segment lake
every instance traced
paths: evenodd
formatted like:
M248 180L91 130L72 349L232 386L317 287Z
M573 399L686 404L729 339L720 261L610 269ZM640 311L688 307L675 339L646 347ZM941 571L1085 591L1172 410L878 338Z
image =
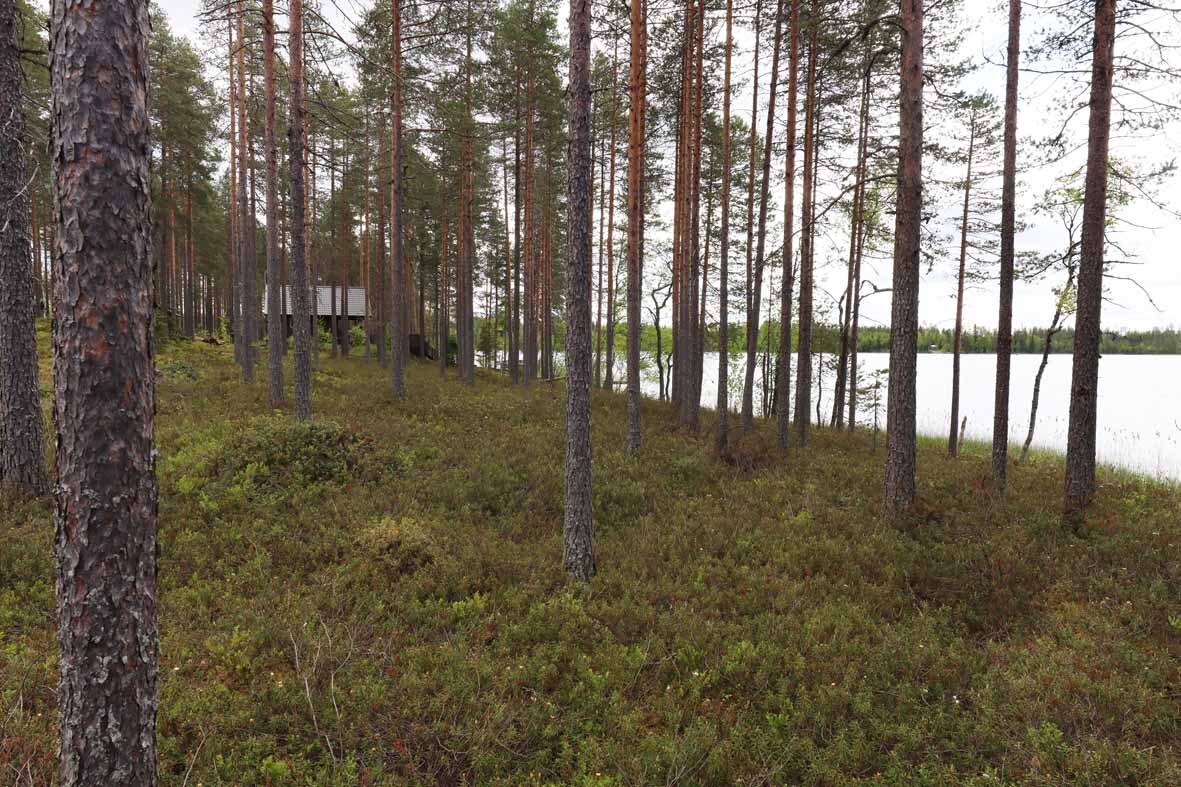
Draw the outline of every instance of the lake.
M1181 480L1181 355L1106 355L1100 361L1097 448L1099 462L1122 467L1153 477ZM1043 379L1033 447L1065 452L1072 356L1051 354ZM952 355L940 353L923 353L918 355L917 422L921 434L946 437L949 429ZM991 441L995 377L995 354L966 354L961 356L961 418L967 416L966 438ZM1010 410L1010 438L1017 456L1027 433L1032 389L1041 355L1013 355ZM706 353L702 390L702 405L713 408L717 397L717 353ZM888 368L888 353L861 353L859 359L863 389L874 370ZM740 408L743 360L733 358L730 374L732 410ZM831 417L834 375L827 367L819 390L825 422ZM645 362L642 388L646 396L658 395L658 372L650 356ZM858 422L872 424L872 411L862 395L865 408ZM617 364L617 382L624 379L625 369L622 357ZM882 391L881 420L885 427L885 395ZM756 409L760 398L756 390Z

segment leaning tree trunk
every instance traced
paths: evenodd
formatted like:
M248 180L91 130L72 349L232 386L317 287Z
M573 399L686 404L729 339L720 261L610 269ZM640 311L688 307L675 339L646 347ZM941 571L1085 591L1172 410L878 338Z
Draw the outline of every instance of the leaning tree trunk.
M896 515L913 505L915 499L916 427L916 372L922 188L922 153L923 11L922 0L902 0L901 26L902 35L899 156L890 344L889 381L887 408L888 429L884 492L884 507L887 514Z
M91 5L65 0L55 0L52 12L51 110L57 238L53 328L56 438L55 545L59 645L60 783L63 787L98 785L151 787L157 783L156 732L158 645L156 614L157 493L154 442L155 377L152 354L153 303L148 71L149 9L146 0Z
M1095 19L1088 147L1079 265L1076 322L1067 449L1064 516L1068 524L1076 529L1080 526L1094 492L1097 412L1097 395L1103 279L1108 163L1115 27L1115 0L1098 0Z
M277 408L284 400L283 381L283 355L286 342L283 322L280 272L278 196L275 65L275 34L273 0L263 0L264 80L265 108L264 130L266 169L266 226L268 334L268 403L271 408Z
M1020 41L1020 20L1021 0L1009 0L1009 35L1007 57L1006 95L1003 140L1003 171L1000 252L999 310L997 336L997 349L992 459L992 478L995 490L1003 495L1006 487L1012 342L1012 311L1014 268L1016 132Z
M24 144L24 134L18 12L16 0L0 0L0 165L0 335L0 487L8 485L35 495L43 494L49 489L43 454L43 424L39 393L35 319L36 290L29 231L29 209Z
M570 57L568 175L568 211L566 383L566 493L564 531L564 563L567 571L578 581L588 582L595 572L592 533L592 514L590 408L590 305L591 283L590 188L588 180L591 164L590 136L591 94L589 74L591 6L590 0L570 0Z
M307 122L304 98L303 31L302 0L291 0L289 15L289 90L290 101L288 141L291 194L291 260L293 300L294 344L293 369L296 419L307 420L311 418L311 348L312 336L306 256L306 191L304 178L306 163L304 142Z
M630 5L630 41L628 175L627 204L627 354L628 454L638 454L641 444L640 411L641 406L640 371L641 294L644 223L643 173L645 144L646 79L646 22L644 1L637 0ZM659 322L656 331L659 337Z
M1025 463L1034 437L1039 404L1042 379L1052 350L1054 336L1061 331L1064 313L1065 301L1074 286L1075 265L1070 256L1074 253L1072 248L1068 253L1067 276L1065 287L1057 299L1055 311L1049 328L1045 336L1042 357L1034 380L1028 429L1019 459L1019 463Z

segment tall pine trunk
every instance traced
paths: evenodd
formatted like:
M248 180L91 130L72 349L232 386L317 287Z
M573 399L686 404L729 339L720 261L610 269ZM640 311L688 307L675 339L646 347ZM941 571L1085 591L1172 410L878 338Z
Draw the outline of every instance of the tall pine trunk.
M255 236L254 232L255 218L250 208L246 107L244 43L245 39L244 22L245 13L243 0L237 0L237 85L238 179L238 252L239 284L238 299L241 311L240 329L242 334L241 359L242 383L253 384L254 341L252 312L254 308L251 285L256 273L253 263Z
M644 187L646 88L646 0L634 0L630 7L629 106L627 216L627 354L628 452L636 456L641 447L640 411L641 407L640 374L641 292L644 225ZM658 320L656 327L659 338L660 325Z
M922 156L923 13L922 0L901 0L901 39L899 155L890 342L889 383L887 407L888 428L884 491L884 510L894 517L914 505L916 491L916 379L920 244L922 213Z
M1009 0L1009 28L1003 144L1003 173L1000 248L999 311L997 335L996 371L992 458L992 478L995 489L1001 494L1005 492L1009 435L1009 411L1012 341L1012 321L1014 273L1016 133L1020 42L1020 24L1021 0Z
M35 261L31 257L27 171L24 148L23 81L19 45L19 13L16 0L0 0L0 119L0 209L0 496L5 494L4 485L39 496L49 490L43 451L43 422L39 392L37 351L35 331L36 291Z
M1067 448L1064 515L1067 523L1074 528L1080 527L1095 489L1095 466L1098 371L1100 352L1106 209L1115 27L1115 0L1097 0L1094 33L1088 148L1079 264L1076 321Z
M303 27L302 0L291 0L289 14L289 126L288 137L291 196L291 269L292 273L294 350L293 365L295 408L296 418L301 421L311 419L311 342L319 337L313 337L309 305L308 270L306 261L307 237L305 172L306 168L305 142L307 121L304 94Z
M55 0L52 11L51 107L57 237L53 330L56 450L55 543L59 663L59 779L61 786L153 787L157 782L156 736L158 641L156 608L157 500L154 429L155 398L152 347L153 302L148 67L149 12L147 0L91 5Z
M807 105L805 115L805 127L801 250L797 366L794 417L797 447L802 449L806 446L811 417L812 373L812 354L814 231L814 194L819 145L817 71L819 23L814 4L811 24L807 80ZM787 392L785 388L782 392L785 410ZM788 289L786 275L784 289Z
M590 379L590 304L591 277L590 198L589 174L591 165L590 136L591 93L589 76L591 0L570 0L570 58L568 172L568 233L566 318L567 324L566 357L566 431L564 549L564 567L576 580L588 582L595 572L592 530Z
M762 165L762 177L760 189L759 214L753 274L753 289L751 293L747 323L746 372L743 396L742 419L744 429L749 430L753 425L753 394L758 346L759 320L761 300L770 178L770 166L775 115L775 106L783 15L783 0L779 0L775 18L775 28L767 116Z
M392 390L396 398L405 400L406 333L404 329L405 317L403 236L402 162L403 158L402 143L401 25L401 0L392 0L391 7L391 114L390 147L391 186L390 193L390 246L391 274L390 321L392 330L391 375Z
M607 259L607 316L604 384L609 389L613 388L615 356L615 285L614 250L614 218L617 144L617 116L618 112L617 95L618 78L617 71L617 57L613 55L611 74L612 84L610 108L609 183L607 201L606 255Z
M720 455L728 452L729 432L729 316L728 312L729 286L729 261L730 239L729 229L731 169L731 91L733 36L733 0L726 0L726 24L722 97L722 171L719 265L719 286L718 368L716 448Z
M791 0L789 43L788 110L786 136L786 153L784 209L784 234L782 256L782 288L780 304L780 338L777 371L777 390L783 397L782 404L777 410L777 437L779 449L783 451L788 448L789 414L786 399L789 377L789 363L791 348L791 293L794 220L795 165L796 155L800 8L800 0ZM810 75L814 73L814 69L810 69Z
M276 118L275 55L275 34L273 0L263 0L264 82L265 115L264 126L264 137L266 168L266 210L268 338L268 404L273 410L284 401L283 378L283 352L286 341L283 325L279 249L278 182L277 168L278 162Z

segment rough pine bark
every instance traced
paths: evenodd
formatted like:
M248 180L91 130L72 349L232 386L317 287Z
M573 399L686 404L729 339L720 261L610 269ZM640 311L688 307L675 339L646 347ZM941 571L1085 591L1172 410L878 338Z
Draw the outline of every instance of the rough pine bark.
M595 573L592 528L590 377L591 283L590 195L589 176L591 164L590 135L591 118L590 55L591 0L570 0L570 33L568 179L568 209L566 387L566 431L564 547L564 566L577 581L588 582Z
M19 31L20 23L16 0L0 0L0 487L9 486L36 496L49 491L43 451L43 421L40 403L35 323L37 293L30 236L27 168L25 159Z
M266 169L266 224L268 339L268 403L271 408L279 407L284 400L283 379L283 358L286 341L283 322L279 250L278 179L278 160L276 116L275 57L275 34L273 0L263 0L264 86L265 113L264 120L264 138Z
M289 124L288 137L291 198L291 261L293 300L294 347L293 368L296 419L303 421L311 418L311 346L312 337L306 257L306 188L304 179L306 160L304 140L307 121L304 96L303 19L302 0L291 0L289 15Z
M1064 515L1067 523L1074 528L1080 527L1095 489L1095 466L1098 371L1100 352L1105 230L1115 27L1115 0L1097 0L1094 33L1088 145L1078 278L1077 304L1067 448Z
M646 76L646 46L647 42L645 6L643 0L635 0L630 7L629 126L628 143L627 238L627 355L628 453L637 455L641 447L640 411L641 407L640 370L640 353L642 264L644 225L644 191L643 173L645 152Z
M1003 169L1000 252L999 310L997 336L996 369L992 457L992 479L995 490L1001 494L1005 492L1009 435L1009 411L1012 341L1012 319L1014 274L1016 131L1020 43L1020 24L1021 0L1009 0L1009 32L1007 56L1006 94L1003 139Z
M100 4L55 0L52 8L51 113L57 236L53 331L56 445L55 550L59 646L59 779L61 786L151 787L157 783L156 732L158 649L156 614L157 495L154 442L153 298L148 73L149 12L146 0Z
M733 35L733 0L726 0L726 27L724 51L724 69L722 93L722 170L719 265L719 317L718 340L719 354L717 400L716 450L723 455L728 451L729 429L729 399L728 395L729 341L728 307L729 285L729 255L730 243L729 230L731 167L731 94Z
M884 511L894 517L914 505L916 491L916 377L922 186L922 151L923 13L922 0L901 0L901 42L899 155L890 342L889 383L887 407L888 428L884 491Z

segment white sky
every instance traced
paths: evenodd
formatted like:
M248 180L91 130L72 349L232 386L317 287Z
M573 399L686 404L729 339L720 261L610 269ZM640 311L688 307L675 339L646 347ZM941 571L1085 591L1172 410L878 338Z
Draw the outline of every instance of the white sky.
M1107 330L1181 326L1181 220L1141 203L1125 211L1128 218L1144 228L1123 234L1124 248L1137 254L1140 265L1133 272L1140 284L1150 291L1160 311L1153 308L1135 285L1110 281L1103 321ZM986 56L997 63L1003 59L1007 17L994 0L964 0L967 35L964 54L980 59ZM1051 251L1063 246L1063 234L1053 221L1039 221L1031 215L1032 206L1054 177L1046 172L1026 174L1018 190L1017 215L1033 224L1017 238L1017 250ZM923 275L920 298L920 321L923 325L950 326L954 320L955 265L954 250L949 250L947 259L937 263L931 273ZM1027 139L1042 135L1054 120L1044 108L1062 87L1047 77L1023 73L1021 79L1022 104L1018 119L1019 158ZM1054 304L1051 288L1061 282L1018 283L1014 299L1014 325L1021 328L1048 324ZM817 265L830 258L834 262L817 270L817 306L829 301L823 290L838 296L844 286L844 252L818 247ZM1175 125L1157 137L1136 142L1130 150L1113 148L1113 153L1159 161L1174 159L1181 129ZM994 285L972 288L965 299L966 325L994 326L997 318L997 299ZM199 27L197 0L158 0L174 32L195 38ZM986 66L973 77L973 88L988 90L999 98L1003 92L1004 74L1000 66ZM863 302L863 319L870 324L888 324L890 304L888 295L878 295ZM1160 192L1173 210L1181 209L1181 175L1174 175ZM751 55L748 44L743 51L736 51L735 72L748 72ZM866 277L884 285L891 278L888 263L866 273ZM733 103L735 113L749 114L749 97L736 96ZM847 247L847 227L833 229L836 248ZM1024 31L1036 29L1033 19L1025 19ZM341 8L359 7L359 3L341 3ZM565 11L559 13L559 23L564 26ZM344 23L337 28L345 32L350 27ZM749 35L738 42L749 44Z

